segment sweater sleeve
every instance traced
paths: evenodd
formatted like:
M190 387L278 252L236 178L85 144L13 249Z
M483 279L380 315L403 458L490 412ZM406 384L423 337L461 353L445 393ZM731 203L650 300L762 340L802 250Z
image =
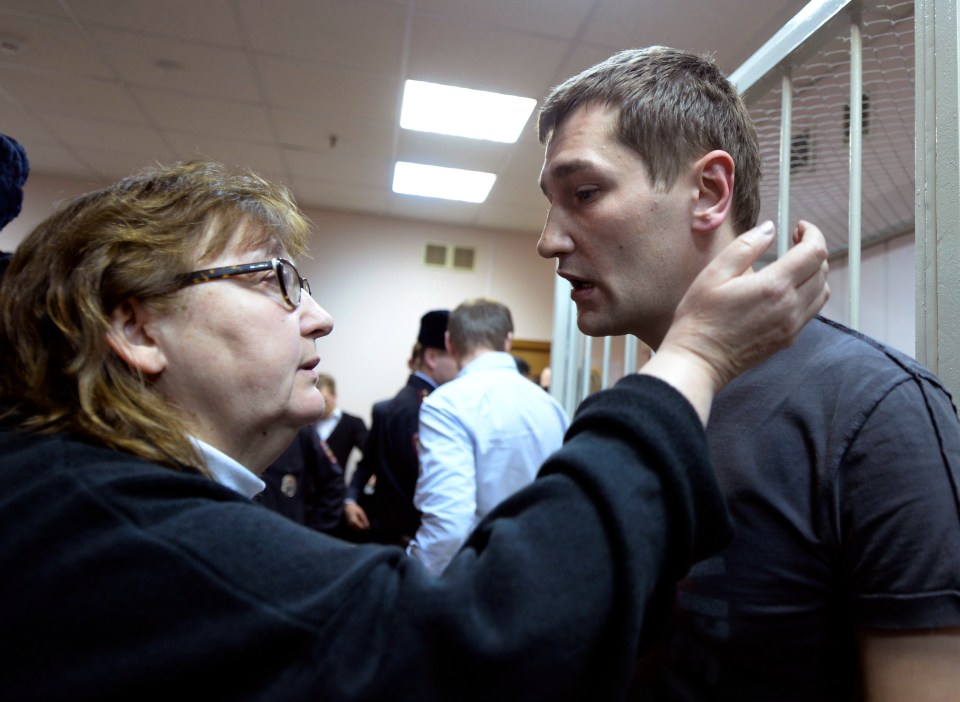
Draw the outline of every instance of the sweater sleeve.
M36 486L8 490L0 501L17 533L0 532L9 545L0 563L19 577L6 580L4 601L21 603L4 615L11 674L0 689L50 699L123 699L146 685L158 699L203 680L217 685L219 699L429 700L603 700L623 697L642 638L653 634L670 604L672 585L693 561L720 547L728 536L726 511L709 465L703 430L693 409L671 386L649 377L633 376L585 401L569 429L566 442L544 465L538 478L485 516L441 576L435 576L397 547L349 544L302 527L205 479L178 474L108 452L41 438L30 439L49 448L16 470L0 465L0 475ZM43 510L28 497L44 494ZM7 452L8 464L21 460Z
M671 386L649 377L633 376L585 401L569 429L565 445L546 462L536 482L502 503L480 523L441 577L433 577L411 559L397 558L387 550L366 550L339 558L341 575L328 591L337 591L352 614L325 649L338 651L338 660L359 662L349 667L322 666L322 691L328 699L339 699L345 690L362 691L362 698L542 700L619 698L626 689L642 639L654 635L671 605L673 585L694 561L719 549L730 538L728 515L709 465L703 430L693 409Z

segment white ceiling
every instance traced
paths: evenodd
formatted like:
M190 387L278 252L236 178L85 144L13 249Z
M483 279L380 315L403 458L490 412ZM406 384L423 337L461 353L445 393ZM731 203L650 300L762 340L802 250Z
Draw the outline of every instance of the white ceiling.
M735 69L807 3L801 0L0 0L0 130L23 143L34 173L75 177L97 185L120 177L148 163L205 157L250 167L290 186L302 207L330 208L526 232L540 230L546 207L536 183L542 155L532 118L518 143L510 145L409 132L397 126L403 81L412 78L541 99L551 86L621 49L659 43L713 54L727 73ZM498 178L486 203L476 205L392 194L393 162L398 159L494 172Z

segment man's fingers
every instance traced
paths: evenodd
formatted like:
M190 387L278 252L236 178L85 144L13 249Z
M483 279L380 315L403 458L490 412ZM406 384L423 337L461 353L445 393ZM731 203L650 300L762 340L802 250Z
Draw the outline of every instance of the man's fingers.
M797 289L800 299L808 301L801 326L811 319L826 303L830 296L829 286L826 281L828 266L825 260L821 265L819 271L805 280Z
M772 222L767 221L737 237L734 243L724 248L710 263L701 274L704 281L712 284L724 282L739 276L752 266L769 247L773 241L775 229Z
M814 278L821 282L825 279L827 268L827 249L825 240L819 229L806 221L801 221L794 236L797 243L779 259L762 270L761 275L773 277L784 273L796 288Z

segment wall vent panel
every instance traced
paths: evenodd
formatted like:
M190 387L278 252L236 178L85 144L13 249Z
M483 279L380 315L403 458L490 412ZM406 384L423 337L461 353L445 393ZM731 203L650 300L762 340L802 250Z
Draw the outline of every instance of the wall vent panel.
M474 271L476 263L476 249L472 247L458 246L452 244L431 242L424 245L423 264L428 267L443 268L461 271Z

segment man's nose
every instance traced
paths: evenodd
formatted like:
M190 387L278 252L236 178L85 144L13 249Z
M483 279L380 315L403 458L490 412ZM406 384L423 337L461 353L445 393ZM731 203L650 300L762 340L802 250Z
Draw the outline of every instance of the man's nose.
M549 211L540 237L537 246L538 254L544 258L553 258L568 252L572 249L572 240L566 230L562 215L557 208L552 206Z

